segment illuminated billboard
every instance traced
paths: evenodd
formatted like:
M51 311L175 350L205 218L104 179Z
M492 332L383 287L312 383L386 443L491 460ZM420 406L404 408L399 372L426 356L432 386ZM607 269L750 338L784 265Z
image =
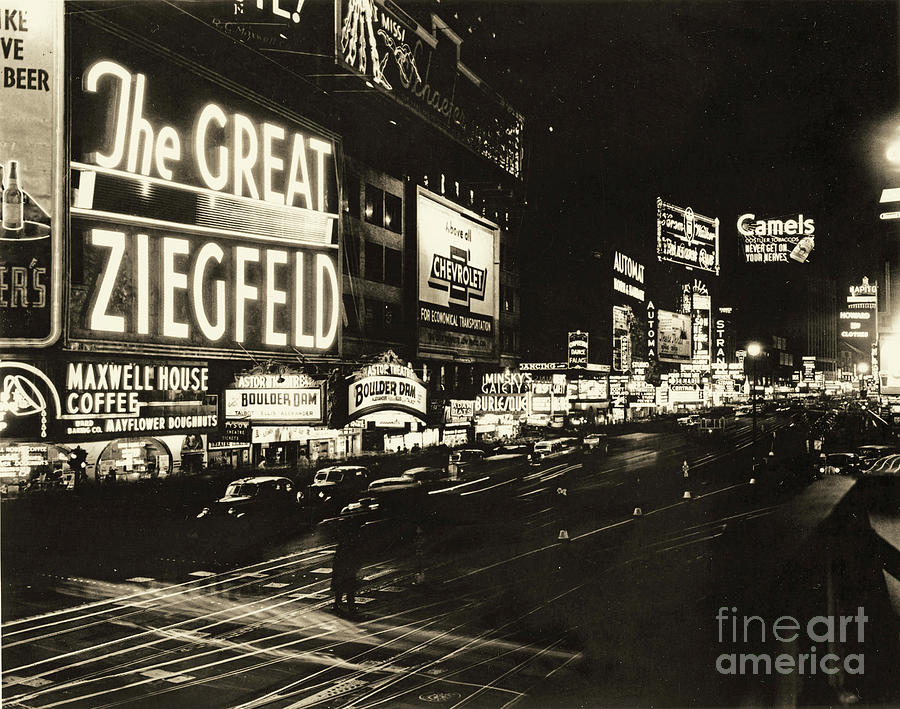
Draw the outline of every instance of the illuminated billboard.
M4 187L0 206L0 346L42 347L55 343L61 331L62 195L62 108L63 86L62 27L63 3L52 0L31 0L26 3L8 5L5 11L2 37L4 63L0 99L3 110L0 122L0 184Z
M484 157L516 178L522 178L524 117L459 60L461 38L435 15L431 13L430 29L414 20L389 0L337 0L335 54L340 66L365 80L368 86L387 95L474 152Z
M496 225L420 187L417 196L418 357L438 356L471 361L493 361L497 360L498 280L497 270L499 234Z
M669 204L657 198L657 253L659 261L667 261L687 267L708 271L719 275L719 220L695 213L690 207L684 208Z
M751 212L739 216L737 222L737 230L743 242L746 263L787 263L791 261L805 263L815 246L815 224L813 219L805 216L801 213L795 217L783 218L758 218Z
M70 102L72 203L69 336L110 350L138 344L146 351L202 356L243 353L301 353L336 357L340 346L340 260L338 256L338 196L335 139L320 128L226 89L174 61L135 48L92 28L79 26L78 41L69 41L73 71L82 81L73 85Z
M690 315L659 309L657 313L657 346L658 360L662 362L677 363L687 363L692 361L692 324Z

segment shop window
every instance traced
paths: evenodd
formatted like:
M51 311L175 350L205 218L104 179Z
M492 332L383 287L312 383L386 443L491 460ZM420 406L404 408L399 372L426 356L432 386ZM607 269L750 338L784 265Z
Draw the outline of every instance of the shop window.
M402 285L402 255L400 250L394 249L389 247L385 247L384 252L384 282L398 287Z
M384 248L381 244L365 241L365 276L368 280L380 282L384 282L384 267L383 262Z
M396 233L402 233L402 202L401 198L389 193L384 193L384 226L388 229Z
M346 179L346 184L345 188L348 207L348 213L353 217L359 219L361 215L360 210L361 187L359 177L355 175L349 174Z
M360 236L351 228L345 229L343 234L344 240L344 260L348 274L355 276L360 276Z
M365 221L376 226L384 226L384 191L367 183L366 190Z

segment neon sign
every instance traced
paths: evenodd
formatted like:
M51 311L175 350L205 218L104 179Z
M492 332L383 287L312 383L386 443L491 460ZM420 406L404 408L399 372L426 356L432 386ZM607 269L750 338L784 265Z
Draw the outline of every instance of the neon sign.
M147 76L132 72L114 61L102 60L91 65L83 76L83 90L88 93L105 93L110 99L109 119L113 128L103 147L88 153L87 162L106 168L174 180L182 162L191 157L203 187L280 205L322 211L328 207L325 191L326 159L330 163L333 151L330 142L287 129L276 123L264 121L261 125L242 112L227 112L215 102L207 103L195 117L190 135L190 145L184 145L184 132L171 125L155 126L144 114L147 90Z

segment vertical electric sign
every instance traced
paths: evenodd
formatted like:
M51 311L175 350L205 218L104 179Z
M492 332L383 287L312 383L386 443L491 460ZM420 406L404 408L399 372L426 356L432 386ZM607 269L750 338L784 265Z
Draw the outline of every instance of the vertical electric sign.
M3 60L0 102L3 108L0 124L0 185L2 189L0 228L0 346L40 347L53 344L60 335L61 232L62 98L62 25L63 3L53 0L22 0L5 4L0 29L0 45Z

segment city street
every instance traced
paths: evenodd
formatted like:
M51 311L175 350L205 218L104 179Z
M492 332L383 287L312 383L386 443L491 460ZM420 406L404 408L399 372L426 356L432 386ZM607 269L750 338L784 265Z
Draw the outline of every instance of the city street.
M11 706L113 706L148 702L184 706L396 706L400 705L541 706L542 701L567 702L585 692L611 705L688 702L699 690L708 702L737 703L744 687L716 684L710 657L715 648L709 636L717 568L727 551L721 539L729 523L767 517L790 493L749 483L749 421L734 433L738 451L708 453L691 461L693 476L685 480L678 461L699 449L685 432L629 434L613 440L609 457L530 468L507 480L474 480L454 491L457 505L478 505L481 522L431 525L420 558L408 543L385 548L377 523L372 523L358 619L334 613L328 586L333 545L324 543L322 529L265 547L254 562L218 572L199 568L174 578L119 577L111 570L99 577L43 578L41 591L25 588L22 599L4 589L4 693ZM558 543L556 489L563 475L574 479L570 542ZM64 595L66 608L40 609L43 593L57 606ZM637 489L643 490L642 517L633 516ZM656 666L652 681L633 682ZM784 426L786 421L769 418L768 427ZM692 489L693 500L682 500L683 489ZM418 564L425 578L415 579ZM647 600L635 605L635 593Z
M897 707L900 699L900 0L25 0L0 6L0 698L3 708L313 709L543 709Z

